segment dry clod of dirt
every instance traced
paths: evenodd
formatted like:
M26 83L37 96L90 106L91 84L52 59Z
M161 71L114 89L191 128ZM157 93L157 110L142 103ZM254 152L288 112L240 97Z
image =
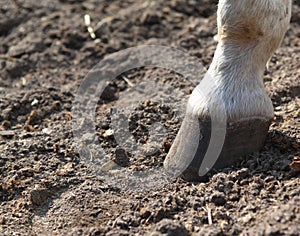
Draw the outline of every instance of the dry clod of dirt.
M162 235L177 236L175 235L189 236L189 233L185 227L177 223L170 219L162 219L154 228L154 232L153 232L149 235L157 235L156 233L160 232L159 233L158 235Z
M31 203L38 206L43 204L48 198L51 194L50 193L47 189L43 188L39 189L34 189L30 191L30 199Z

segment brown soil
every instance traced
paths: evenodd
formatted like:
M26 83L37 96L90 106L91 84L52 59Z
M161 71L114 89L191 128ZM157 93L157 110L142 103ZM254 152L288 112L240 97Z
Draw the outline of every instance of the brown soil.
M106 55L133 46L148 44L172 46L199 58L205 67L209 67L216 45L213 38L216 33L216 1L200 0L183 1L109 0L57 0L53 1L13 0L2 0L0 8L0 112L0 235L7 235L173 235L300 235L300 184L299 173L300 139L300 39L300 6L298 0L294 1L292 22L282 46L272 58L264 78L266 88L274 104L275 118L271 126L265 146L259 153L248 155L242 163L210 176L206 183L189 183L177 179L161 188L138 191L111 186L89 170L85 161L81 159L75 146L72 130L72 103L82 80L89 70ZM107 155L121 165L136 170L144 170L161 165L180 126L180 118L173 114L169 105L146 99L138 103L130 115L130 130L138 143L142 144L147 142L149 124L159 121L164 123L167 133L161 148L144 156L134 157L128 152L120 148L110 132L110 110L130 87L151 80L159 81L180 90L186 99L195 85L174 72L158 68L141 68L129 71L113 80L102 95L102 102L98 103L96 118L97 139L101 142ZM84 14L90 14L93 28L101 21L101 26L95 30L96 40L91 38L84 23Z

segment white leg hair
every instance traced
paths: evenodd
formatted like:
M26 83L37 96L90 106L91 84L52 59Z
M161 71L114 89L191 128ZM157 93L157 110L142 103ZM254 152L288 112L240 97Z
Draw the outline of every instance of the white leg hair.
M255 117L262 117L269 119L273 117L273 107L271 101L265 91L263 83L263 74L268 61L280 44L284 35L288 28L291 15L291 0L220 0L217 13L218 33L218 38L219 42L212 62L208 72L209 76L214 80L215 87L205 101L201 100L197 92L195 92L191 95L190 102L194 105L192 112L200 117L207 112L208 107L216 107L216 104L222 99L226 106L227 114L227 119L231 121L236 121L240 119Z

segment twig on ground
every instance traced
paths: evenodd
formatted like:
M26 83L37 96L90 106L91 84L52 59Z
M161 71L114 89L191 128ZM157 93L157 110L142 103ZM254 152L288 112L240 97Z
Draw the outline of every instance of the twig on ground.
M207 212L208 220L208 224L211 225L213 224L212 218L212 214L210 213L212 213L211 209L208 205L207 203L205 208L204 206L203 209Z
M134 85L126 76L122 76L122 78L129 86L130 87L134 87Z
M84 16L84 21L86 28L87 26L87 30L89 33L91 38L94 39L96 38L96 33L95 35L94 29L91 25L91 19L90 15L86 14Z

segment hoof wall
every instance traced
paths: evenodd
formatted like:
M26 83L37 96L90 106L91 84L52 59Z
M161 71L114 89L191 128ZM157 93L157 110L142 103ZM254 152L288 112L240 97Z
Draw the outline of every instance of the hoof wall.
M185 180L190 181L205 181L207 178L207 173L229 167L241 161L243 156L250 153L255 152L260 150L264 144L268 131L270 123L270 120L257 118L227 123L225 129L223 140L221 144L217 144L211 143L212 125L210 121L204 121L196 119L189 119L185 118L178 134L164 162L164 166L168 172L181 177ZM207 155L208 148L209 150L219 149L220 151L213 154ZM218 134L218 130L213 132Z

